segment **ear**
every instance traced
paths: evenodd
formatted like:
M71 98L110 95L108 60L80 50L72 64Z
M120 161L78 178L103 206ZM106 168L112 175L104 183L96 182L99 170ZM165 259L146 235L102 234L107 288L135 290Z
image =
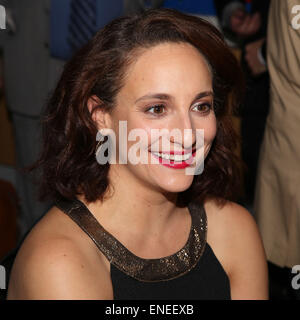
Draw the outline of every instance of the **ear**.
M111 128L111 119L110 115L104 107L100 107L103 106L103 103L95 94L88 99L87 105L88 109L91 114L93 119L97 126L98 130L105 128Z

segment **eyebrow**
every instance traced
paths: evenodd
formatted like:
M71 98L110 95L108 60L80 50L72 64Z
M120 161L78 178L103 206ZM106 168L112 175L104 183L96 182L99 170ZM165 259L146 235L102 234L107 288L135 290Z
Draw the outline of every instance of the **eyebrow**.
M171 100L172 98L173 97L169 95L164 93L159 93L151 94L152 93L145 95L137 99L135 102L136 103L142 100L151 99L156 98L154 99L165 100ZM207 96L211 96L213 97L214 95L212 91L205 91L197 94L193 100L193 102L199 99Z

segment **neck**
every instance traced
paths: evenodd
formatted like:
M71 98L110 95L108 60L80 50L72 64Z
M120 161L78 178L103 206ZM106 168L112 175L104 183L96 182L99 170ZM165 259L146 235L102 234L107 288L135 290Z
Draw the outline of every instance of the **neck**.
M112 166L109 171L110 192L103 202L99 201L88 205L89 208L101 222L115 229L123 228L129 230L133 233L138 234L146 234L150 236L157 236L163 232L174 218L176 213L180 214L176 203L178 193L166 193L161 190L155 190L145 183L144 184L124 170L115 170Z

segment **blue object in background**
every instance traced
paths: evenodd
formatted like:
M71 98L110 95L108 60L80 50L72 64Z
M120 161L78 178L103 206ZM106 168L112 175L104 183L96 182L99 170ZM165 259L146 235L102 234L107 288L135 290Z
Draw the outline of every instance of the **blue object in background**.
M216 11L214 5L214 1L212 0L165 0L164 3L163 7L168 8L175 9L182 12L193 14L198 14L203 15L214 16L216 15Z
M97 3L97 31L103 27L108 23L114 19L120 17L123 13L123 0L98 0Z
M52 56L63 60L67 60L71 57L73 53L69 44L68 40L69 28L68 30L69 24L70 10L71 0L51 0L50 17L50 52ZM97 29L95 32L104 27L107 23L116 18L122 15L123 11L123 0L112 0L108 1L98 0L97 3L97 23L96 21Z
M250 14L251 12L252 14L252 0L246 0L245 6L246 12Z
M72 54L71 48L67 40L70 11L71 0L51 0L50 15L50 50L51 56L62 59L63 60L67 60Z

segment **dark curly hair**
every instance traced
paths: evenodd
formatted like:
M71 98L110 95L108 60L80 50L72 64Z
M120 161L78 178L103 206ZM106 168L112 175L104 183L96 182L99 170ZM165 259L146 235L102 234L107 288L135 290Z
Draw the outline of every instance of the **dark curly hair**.
M179 202L186 205L192 198L202 201L208 197L219 199L233 200L240 189L240 179L238 159L235 154L237 143L237 136L232 126L231 119L232 113L239 105L241 98L243 79L237 60L226 44L221 33L209 23L197 17L185 14L169 9L153 9L138 15L123 17L114 20L102 29L66 63L63 73L52 96L49 101L42 121L43 129L43 149L37 161L30 169L41 168L38 180L40 184L40 200L62 198L74 199L78 194L83 194L87 202L93 202L103 198L109 186L108 176L109 164L101 165L96 161L95 154L97 127L87 107L87 101L93 95L97 96L101 102L96 108L105 108L108 112L114 108L115 98L123 84L127 67L137 58L139 49L146 49L164 42L188 43L196 47L209 63L213 76L214 105L217 122L217 133L210 152L205 161L205 168L202 174L195 177L189 189L179 194Z

